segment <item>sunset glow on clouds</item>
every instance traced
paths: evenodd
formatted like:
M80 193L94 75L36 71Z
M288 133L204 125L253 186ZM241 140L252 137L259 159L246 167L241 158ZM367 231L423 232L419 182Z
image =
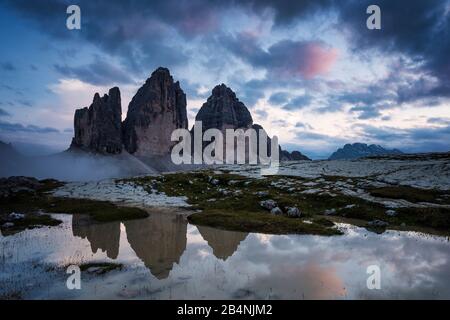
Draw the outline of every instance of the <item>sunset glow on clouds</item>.
M263 125L270 135L279 135L281 145L298 150L312 157L325 157L343 144L354 142L376 143L409 151L448 151L450 136L450 64L450 18L446 11L450 2L438 0L409 2L409 15L405 16L403 6L393 1L380 1L383 18L383 30L372 31L365 28L367 1L254 1L250 0L225 2L200 0L183 1L79 1L82 13L82 30L69 31L65 26L67 4L65 0L44 0L37 2L21 0L7 0L0 4L0 34L3 46L0 56L0 140L40 141L63 149L70 145L73 111L89 105L95 92L103 94L112 86L121 88L123 116L133 95L153 70L160 66L168 67L187 95L190 125L198 110L216 84L224 83L231 87L250 110L255 122ZM55 129L39 139L39 131L29 132L27 125Z

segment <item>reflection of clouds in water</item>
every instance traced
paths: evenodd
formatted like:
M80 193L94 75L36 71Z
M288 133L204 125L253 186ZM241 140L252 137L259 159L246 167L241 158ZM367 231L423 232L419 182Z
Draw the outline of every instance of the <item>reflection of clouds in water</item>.
M95 224L81 227L80 218L75 218L72 229L71 217L63 216L64 224L56 228L27 231L11 237L0 239L4 247L10 248L11 258L6 261L4 269L8 277L12 275L19 261L22 265L32 265L32 261L62 264L107 260L106 252L110 258L117 256L117 261L126 264L124 271L111 273L101 277L92 277L84 282L82 292L67 292L58 281L47 292L53 297L81 297L169 298L276 298L295 299L358 298L405 298L450 297L450 243L443 238L391 231L378 235L356 227L349 228L350 235L330 237L291 235L280 236L238 233L188 225L182 217L164 213L154 214L148 219L109 224ZM366 267L377 263L381 268L381 290L367 290L366 285ZM30 297L42 297L43 293L37 290ZM99 293L95 288L100 286L106 288Z
M416 235L409 235L404 233L388 232L380 236L368 232L362 229L354 229L350 239L345 236L325 238L306 236L290 236L272 237L270 243L262 243L258 246L257 242L249 243L257 238L250 236L243 246L240 253L256 263L266 263L270 269L270 275L263 279L256 279L255 284L266 283L273 287L279 287L279 282L284 282L281 296L288 291L301 290L309 291L307 281L303 285L294 281L283 281L283 279L312 278L318 275L313 273L305 277L303 272L312 270L305 267L312 261L329 269L330 275L335 270L335 277L339 277L345 284L350 298L367 297L373 295L390 295L397 290L403 294L412 290L420 295L421 290L427 290L431 283L437 284L442 295L449 296L450 273L448 257L449 253L449 243L441 238L420 237ZM371 264L379 264L382 270L382 282L385 289L378 292L366 290L366 267ZM335 278L328 278L329 283L322 281L326 287L334 288L336 283ZM287 270L298 270L298 275L288 274ZM331 290L328 298L334 298Z

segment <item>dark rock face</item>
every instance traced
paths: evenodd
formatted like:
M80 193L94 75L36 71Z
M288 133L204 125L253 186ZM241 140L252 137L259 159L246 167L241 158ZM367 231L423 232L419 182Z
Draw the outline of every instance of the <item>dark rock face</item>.
M187 129L188 124L186 106L186 97L178 82L174 82L167 68L158 68L138 91L130 103L128 109L127 117L123 124L123 140L125 148L129 153L139 156L156 156L169 154L171 149L174 144L171 140L171 134L176 129L183 128Z
M300 152L298 151L294 151L290 152L285 150L282 150L280 153L280 160L283 161L295 161L308 160L312 160Z
M214 128L221 130L230 128L234 129L241 128L250 128L253 122L251 115L246 106L237 98L235 93L224 84L216 86L212 91L212 94L202 106L195 118L196 121L202 121L203 130Z
M212 94L202 106L197 115L195 121L202 121L202 127L203 131L212 128L220 129L223 133L227 129L247 129L251 128L257 131L257 153L259 156L259 130L263 130L265 132L264 128L258 124L253 124L252 116L246 106L237 98L235 93L224 84L216 86L212 91ZM279 148L280 161L303 160L311 160L297 151L290 153ZM271 140L266 131L267 138L267 155L271 156ZM249 151L246 147L246 152L250 152ZM204 143L204 147L208 144Z
M109 94L102 97L101 98L97 92L90 107L76 110L74 120L74 127L75 135L72 141L71 148L76 148L88 151L101 153L116 154L121 153L122 149L121 116L121 101L119 88L115 87L109 90Z
M6 178L0 178L0 199L4 197L9 197L7 196L13 195L19 192L34 192L43 187L43 184L35 178L19 176L13 176Z
M342 148L339 149L330 156L328 160L344 160L355 159L372 156L393 155L398 155L403 153L399 150L395 149L389 150L391 149L386 149L378 145L369 145L361 143L356 143L352 144L347 144Z

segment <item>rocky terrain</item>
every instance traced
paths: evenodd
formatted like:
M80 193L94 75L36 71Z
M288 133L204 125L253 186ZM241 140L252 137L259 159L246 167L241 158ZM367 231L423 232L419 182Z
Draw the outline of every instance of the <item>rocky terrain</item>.
M225 129L244 129L242 130L253 129L259 132L259 130L263 130L266 134L268 138L267 145L267 152L269 156L271 154L270 149L271 140L269 136L262 126L253 122L251 114L247 108L237 97L234 91L224 84L222 84L215 87L212 91L211 95L202 106L196 116L195 121L202 121L202 130L205 131L212 128L218 129L223 132L225 138ZM311 160L298 151L291 152L284 150L279 147L281 161L304 160ZM259 155L259 136L257 136L258 147L257 152Z
M121 154L123 147L122 148L121 105L121 100L119 88L116 87L109 90L109 94L101 97L97 92L90 107L76 110L74 118L74 129L75 134L70 148L78 148L82 150L91 151L104 154Z
M176 129L182 128L187 129L188 125L186 106L186 95L180 87L179 81L175 83L167 68L158 68L138 91L129 104L127 116L123 124L123 142L126 150L131 154L138 156L147 156L164 155L169 154L174 143L170 141L171 133Z
M391 149L386 149L378 145L369 145L362 143L355 143L353 144L347 144L342 148L340 148L329 157L329 160L349 160L375 156L394 155L398 155L403 153L399 150L395 149L389 150Z
M120 123L121 109L120 93L118 88L112 88L108 94L101 98L97 93L90 107L77 110L74 119L74 126L75 136L69 150L103 154L119 154L125 152L138 158L149 166L158 170L162 163L169 162L168 156L174 143L170 140L171 134L175 129L188 128L186 105L186 96L179 83L174 81L167 68L157 68L138 91L129 104L126 120ZM239 100L234 92L223 83L213 88L211 95L200 109L195 119L202 122L203 131L214 128L224 131L228 129L263 129L260 125L254 124L251 114L245 105ZM280 157L281 161L300 160L309 160L297 150L291 153L280 148ZM178 169L170 166L170 170Z
M97 183L70 183L56 190L55 197L90 198L146 207L182 207L193 210L201 209L190 217L192 223L245 232L334 234L333 223L336 219L350 219L350 223L373 228L378 232L387 228L406 230L421 230L425 228L429 232L450 232L450 155L440 154L426 159L409 160L372 159L349 161L303 161L282 163L277 175L263 176L258 166L227 165L194 171L115 180L107 180Z

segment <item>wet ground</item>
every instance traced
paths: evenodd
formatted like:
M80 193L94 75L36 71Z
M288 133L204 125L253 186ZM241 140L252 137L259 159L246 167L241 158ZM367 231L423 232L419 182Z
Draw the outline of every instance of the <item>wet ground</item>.
M64 222L60 225L24 231L8 237L0 236L0 296L8 298L67 299L77 298L98 299L106 298L149 299L233 299L238 298L279 299L358 299L377 298L398 299L425 298L429 299L450 298L450 243L448 238L411 232L387 231L382 234L375 234L365 229L343 224L339 224L345 235L328 237L305 235L270 235L226 231L189 224L180 208L168 211L153 210L149 218L124 222L94 223L82 215L56 215ZM68 265L80 265L99 262L109 262L121 264L121 268L100 274L89 269L81 272L81 290L67 290L66 281L69 276L66 272ZM380 268L380 289L367 289L367 268L374 265Z

